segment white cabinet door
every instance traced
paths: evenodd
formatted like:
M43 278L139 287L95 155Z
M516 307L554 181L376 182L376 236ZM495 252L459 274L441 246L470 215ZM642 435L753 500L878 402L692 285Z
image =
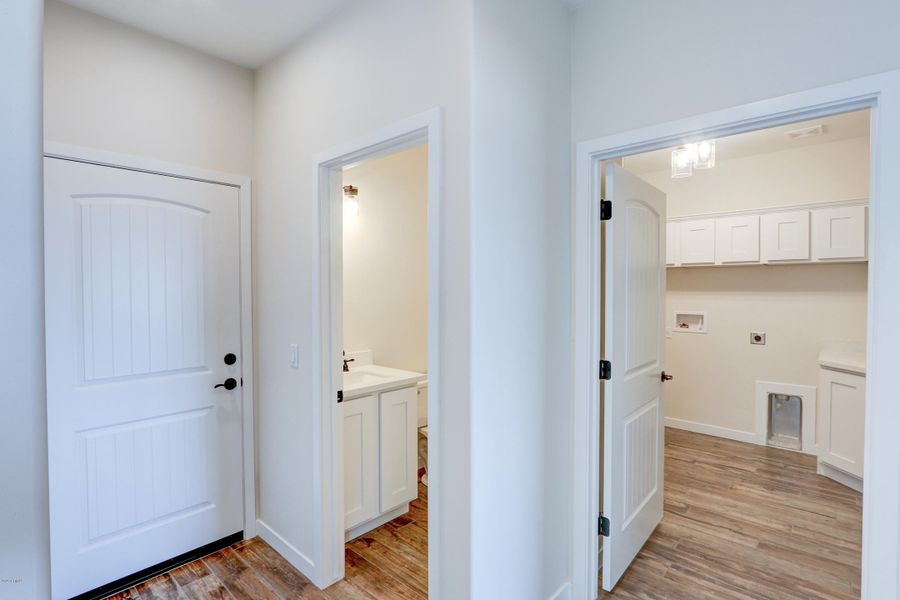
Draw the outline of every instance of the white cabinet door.
M679 238L678 234L679 230L679 222L668 222L666 225L666 266L676 266L680 264L678 253L678 248Z
M679 258L682 265L715 264L715 219L697 219L699 220L681 221L679 229Z
M374 395L343 401L344 462L344 485L345 529L349 529L376 517L378 513L378 398Z
M767 213L762 216L762 238L763 260L768 262L810 260L810 219L808 210L784 212Z
M723 217L716 219L716 260L717 264L750 263L759 262L759 215L742 215L741 216Z
M841 372L823 369L820 373L819 403L822 411L823 434L821 442L820 459L824 462L843 471L861 478L863 477L865 392L865 377Z
M812 211L812 242L813 258L817 260L856 259L864 259L866 255L866 206L861 206L840 207L816 209Z
M239 191L233 187L47 157L45 167L46 352L50 538L53 598L70 598L243 530L243 502L241 361L225 364L224 355L241 351Z
M416 498L418 494L417 477L417 403L416 386L382 393L380 399L381 450L380 457L381 483L380 512L386 512Z

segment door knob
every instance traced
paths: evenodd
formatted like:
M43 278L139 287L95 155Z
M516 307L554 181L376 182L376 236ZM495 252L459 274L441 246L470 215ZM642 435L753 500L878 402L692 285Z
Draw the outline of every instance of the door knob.
M229 353L225 355L223 360L226 365L234 365L237 359L236 355L232 353Z
M669 381L673 379L673 376L663 371L660 378L662 382Z
M237 381L233 378L228 378L222 383L215 385L214 388L224 387L227 390L233 390L238 386Z

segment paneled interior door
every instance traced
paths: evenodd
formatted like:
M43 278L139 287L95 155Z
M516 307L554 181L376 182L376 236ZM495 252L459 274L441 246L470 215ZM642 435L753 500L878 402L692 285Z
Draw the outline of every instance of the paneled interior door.
M603 515L609 519L609 535L603 538L602 588L610 592L663 517L663 349L666 272L665 266L666 200L664 193L614 164L607 164L606 192L613 205L612 219L607 222L605 251L606 269L604 288L605 302L605 346L611 365L611 376L604 384L603 442Z
M228 186L47 157L45 163L46 316L52 597L69 598L243 530L239 195L239 189Z

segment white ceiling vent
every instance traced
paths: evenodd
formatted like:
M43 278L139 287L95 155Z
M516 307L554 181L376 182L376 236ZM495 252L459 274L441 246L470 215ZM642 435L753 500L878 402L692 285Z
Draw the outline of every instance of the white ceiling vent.
M825 126L821 123L816 125L802 128L785 132L788 139L792 140L796 140L823 135L825 132Z

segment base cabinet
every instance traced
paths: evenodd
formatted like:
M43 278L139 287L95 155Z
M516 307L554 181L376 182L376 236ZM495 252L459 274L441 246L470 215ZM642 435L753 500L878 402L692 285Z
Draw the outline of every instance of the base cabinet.
M406 510L405 506L418 496L417 432L418 414L417 389L413 386L345 400L342 404L344 431L344 483L345 529L354 537L376 527Z
M357 398L343 403L345 528L350 529L379 515L378 455L378 397L374 395Z
M863 479L864 432L865 426L865 377L861 375L827 369L820 369L819 400L821 414L820 443L819 459L820 463L837 469L856 478Z

